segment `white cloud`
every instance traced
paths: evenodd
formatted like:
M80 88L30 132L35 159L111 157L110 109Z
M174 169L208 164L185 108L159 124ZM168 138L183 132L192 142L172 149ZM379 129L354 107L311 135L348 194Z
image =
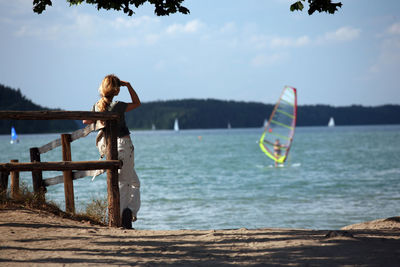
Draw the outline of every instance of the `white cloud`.
M232 33L236 32L236 26L234 22L230 22L226 23L221 27L219 31L224 34L225 33Z
M286 61L288 59L289 55L286 53L275 53L273 54L260 54L254 57L250 62L251 66L256 67L271 66L269 65L279 64Z
M145 36L145 43L151 45L156 44L160 38L161 37L157 34L149 34Z
M268 43L270 38L265 35L259 34L251 36L250 41L251 45L259 49L263 49L263 48L267 47Z
M361 30L351 27L345 26L340 28L333 32L330 32L326 33L322 39L322 41L336 41L340 42L351 41L357 39L360 35Z
M392 39L387 39L383 40L380 53L377 59L375 64L370 67L370 72L373 73L380 73L387 72L400 69L400 39L398 38L390 38Z
M185 24L173 24L168 27L167 26L166 32L167 34L172 35L182 33L194 33L198 31L203 25L199 20L194 20L190 21Z
M17 29L14 34L19 37L34 37L38 39L47 40L62 40L66 41L74 38L82 40L82 36L86 37L93 35L103 26L104 22L94 16L90 15L74 12L65 17L59 19L60 23L54 24L48 24L44 23L40 20L30 19L18 21Z
M387 30L388 33L391 34L396 35L400 35L400 22L396 23L395 23L390 26Z
M123 38L119 39L114 42L114 45L118 47L124 47L135 46L139 44L140 43L138 39L134 37L130 37L126 38Z
M309 44L310 42L310 38L307 36L302 36L298 38L295 41L296 46L304 46Z
M63 27L60 26L62 25L52 25L45 27L35 27L34 25L30 24L24 24L19 26L15 33L15 36L20 37L34 37L39 38L45 40L56 40L61 36L63 31Z
M307 36L300 36L302 37L294 38L289 38L285 37L283 38L279 37L275 37L270 40L270 46L275 48L278 47L298 47L308 45L310 42L310 38Z
M284 48L303 47L309 45L321 45L331 41L340 42L351 41L357 39L360 35L361 30L356 28L348 27L342 27L332 32L325 33L322 37L312 38L307 35L297 37L277 36L271 36L260 34L253 35L249 39L250 44L254 47L258 49L264 49L268 47L276 49L277 48Z
M135 18L130 17L126 18L124 17L119 17L117 18L113 21L111 23L116 29L127 28L135 28L146 25L158 23L160 19L156 18L152 18L148 16L142 16L140 17L133 17Z
M154 69L158 71L161 71L166 69L166 62L164 60L160 60L154 65Z
M11 1L7 0L0 0L0 9L3 11L7 11L7 14L21 15L28 14L32 14L33 12L33 6L32 1L22 0L15 0Z
M280 36L271 37L264 35L261 34L257 35L253 35L250 39L250 41L251 45L258 49L263 49L268 47L273 48L282 48L295 47L299 47L307 45L311 43L311 39L309 37L305 35L300 37L295 38L289 37L278 37Z

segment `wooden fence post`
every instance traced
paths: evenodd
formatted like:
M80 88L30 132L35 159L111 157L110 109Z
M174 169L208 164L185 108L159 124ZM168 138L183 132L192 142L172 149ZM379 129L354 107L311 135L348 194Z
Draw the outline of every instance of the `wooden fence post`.
M8 179L9 173L7 171L3 171L1 172L0 173L0 193L1 197L6 197L8 185Z
M66 170L68 171L63 171L64 182L65 204L66 212L71 213L75 213L74 197L73 178L72 174L72 170ZM72 160L71 153L71 135L69 134L62 134L61 136L62 150L62 155L63 161L70 161Z
M45 200L45 195L46 189L43 182L42 171L32 171L32 182L35 196L37 197L40 202L44 202ZM37 147L33 147L35 148L30 148L30 156L31 162L40 162L40 155L39 151Z
M11 197L15 199L16 198L18 197L20 193L19 182L19 171L12 171L10 172L11 176L11 181L10 185L11 191ZM14 159L9 162L18 162L18 160Z
M107 182L108 202L109 222L109 226L114 227L120 227L122 223L120 216L120 196L118 180L118 168L114 168L107 171ZM107 120L106 123L106 143L107 147L106 152L106 160L118 160L117 139L117 120Z

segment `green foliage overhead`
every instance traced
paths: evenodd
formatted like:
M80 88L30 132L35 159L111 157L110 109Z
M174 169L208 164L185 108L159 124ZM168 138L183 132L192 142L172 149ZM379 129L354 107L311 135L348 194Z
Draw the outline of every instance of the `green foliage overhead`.
M341 2L336 3L332 3L332 1L330 0L307 0L309 4L308 14L311 15L316 11L321 12L326 12L332 14L334 14L337 10L338 12L338 8L341 8L342 4ZM304 7L304 6L302 2L306 2L306 0L305 0L301 0L294 3L290 6L290 10L293 11L297 11L295 10L302 11Z
M132 16L135 12L131 8L133 7L138 8L147 2L155 7L154 13L158 16L163 16L173 14L179 12L184 14L188 14L189 10L185 7L180 4L185 0L65 0L72 5L78 5L84 3L96 5L98 10L103 9L108 10L113 9L118 11L122 11L130 16ZM52 0L33 0L33 11L40 14L45 10L47 6L52 6Z
M135 12L131 8L138 8L147 2L155 7L154 13L158 16L163 16L173 14L178 12L184 14L188 14L191 12L186 7L182 6L183 0L65 0L72 5L77 5L84 3L96 5L98 10L103 9L108 10L113 9L118 11L122 11L131 17ZM304 7L303 2L309 2L309 7L308 11L309 15L313 14L315 11L333 14L342 6L342 2L332 3L331 0L301 0L294 3L290 6L290 10L293 11L297 10L302 11ZM33 12L40 14L45 10L47 6L52 6L52 0L33 0Z

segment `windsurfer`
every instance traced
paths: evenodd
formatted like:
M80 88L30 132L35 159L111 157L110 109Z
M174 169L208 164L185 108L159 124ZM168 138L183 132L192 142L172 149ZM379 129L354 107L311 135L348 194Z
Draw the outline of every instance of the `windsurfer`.
M281 156L282 152L281 148L285 146L281 144L279 139L276 139L273 146L274 151L274 155L276 159L279 159ZM275 161L275 167L279 166L278 165L278 161Z

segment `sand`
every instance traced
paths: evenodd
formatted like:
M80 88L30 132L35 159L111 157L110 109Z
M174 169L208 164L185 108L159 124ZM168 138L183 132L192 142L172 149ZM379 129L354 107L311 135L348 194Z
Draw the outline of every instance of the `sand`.
M133 266L256 266L282 265L289 266L400 266L400 217L379 220L350 226L337 230L275 229L194 230L155 231L151 230L129 230L92 225L87 222L81 222L59 217L48 212L13 208L15 209L0 209L0 266Z

